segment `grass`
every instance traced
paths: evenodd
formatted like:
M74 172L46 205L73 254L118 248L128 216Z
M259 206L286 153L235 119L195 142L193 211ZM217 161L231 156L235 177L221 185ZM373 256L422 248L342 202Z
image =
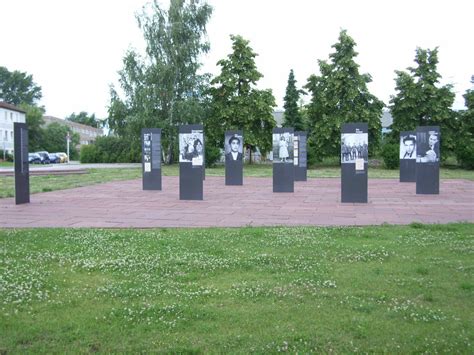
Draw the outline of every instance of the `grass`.
M87 169L88 174L76 175L62 175L30 176L30 193L35 193L66 189L119 180L139 179L142 175L141 168L122 168L118 169L112 168L110 169ZM340 178L340 166L322 165L308 171L308 178ZM272 164L257 164L244 166L244 176L251 177L272 177ZM474 181L474 170L468 170L449 168L441 168L441 179L449 179L453 178L470 180ZM379 167L369 167L369 178L388 178L399 179L399 170L390 170ZM0 198L10 197L14 197L14 177L0 176ZM179 164L169 166L164 165L162 171L164 176L179 176ZM225 176L225 171L224 166L219 166L206 169L206 176Z
M30 176L30 193L34 194L35 193L44 192L67 189L84 186L119 180L126 180L135 179L141 177L141 169L87 169L88 173L86 174L58 175ZM0 176L0 198L10 197L14 197L14 177L8 176Z
M161 352L184 353L215 352L307 352L434 353L472 353L474 341L474 229L472 223L429 226L414 224L410 226L389 226L358 228L251 228L229 229L83 230L57 229L0 230L0 353L23 352Z

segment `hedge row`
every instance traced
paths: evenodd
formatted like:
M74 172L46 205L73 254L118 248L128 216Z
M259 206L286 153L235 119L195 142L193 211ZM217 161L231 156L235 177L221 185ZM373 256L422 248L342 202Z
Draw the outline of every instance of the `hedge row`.
M98 137L95 143L90 145L82 146L80 153L80 159L81 163L116 163L141 162L141 155L140 146L120 138L107 136L108 137Z

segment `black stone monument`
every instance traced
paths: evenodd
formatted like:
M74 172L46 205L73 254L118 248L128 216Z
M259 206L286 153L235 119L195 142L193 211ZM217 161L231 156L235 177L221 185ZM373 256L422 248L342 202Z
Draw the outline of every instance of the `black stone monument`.
M307 181L307 149L306 145L307 141L307 133L303 131L295 131L294 134L294 159L295 175L294 177L295 181Z
M293 128L283 127L285 128L273 128L273 192L294 192L294 178L295 170L293 161L294 157L293 153L294 149L293 136Z
M440 151L440 130L438 126L421 126L416 129L417 142L416 173L416 194L439 194L439 173Z
M179 183L180 195L180 200L203 200L204 158L204 140L203 125L186 125L179 128L179 151L180 173Z
M224 150L225 152L225 185L243 185L243 164L244 160L243 155L243 133L240 129L239 131L226 131L225 134Z
M142 142L142 162L143 190L162 190L161 158L161 129L155 128L145 128L141 130Z
M347 123L342 125L341 146L341 200L344 204L346 202L353 203L367 203L368 199L368 123Z
M15 203L17 204L30 203L29 171L28 146L28 131L27 124L15 122L14 125L14 149L15 183Z
M416 180L416 131L404 131L400 133L400 182L415 182Z

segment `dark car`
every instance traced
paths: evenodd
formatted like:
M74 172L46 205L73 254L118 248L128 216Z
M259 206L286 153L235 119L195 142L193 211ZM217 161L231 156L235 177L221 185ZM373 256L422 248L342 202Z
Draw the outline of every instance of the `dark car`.
M41 162L41 158L39 154L35 153L28 153L29 163L36 164L40 164Z
M49 153L46 151L41 151L39 152L35 152L40 156L41 160L41 164L50 164L50 162Z
M55 163L59 163L61 162L61 158L58 155L54 154L49 154L49 157L50 163L57 164Z

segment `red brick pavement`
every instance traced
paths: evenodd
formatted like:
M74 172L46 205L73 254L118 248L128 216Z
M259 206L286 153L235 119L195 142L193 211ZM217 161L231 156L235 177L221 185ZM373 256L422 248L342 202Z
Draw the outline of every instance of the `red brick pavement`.
M376 225L384 223L397 224L407 224L412 222L441 223L464 221L474 222L474 182L465 180L441 180L440 195L415 195L415 183L401 183L393 179L369 179L369 204L340 203L340 179L311 179L306 182L295 182L295 193L272 193L272 178L244 178L244 186L224 186L224 177L206 177L204 184L204 201L179 201L178 177L163 177L163 191L143 191L141 180L114 182L66 190L42 193L31 195L31 204L15 205L13 198L0 199L0 227L176 227L239 226L314 225Z

